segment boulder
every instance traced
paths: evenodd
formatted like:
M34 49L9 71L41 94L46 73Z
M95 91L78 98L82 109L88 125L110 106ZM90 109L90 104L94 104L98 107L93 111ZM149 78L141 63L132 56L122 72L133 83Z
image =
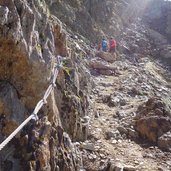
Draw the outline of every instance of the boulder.
M108 62L113 63L116 59L116 53L112 54L107 52L101 52L103 51L99 52L96 54L96 56L101 58Z
M95 70L99 72L100 74L105 75L112 75L116 74L116 68L109 65L102 61L96 60L97 59L90 61L90 67Z
M112 67L106 63L102 61L99 61L95 59L96 60L91 60L90 63L90 67L94 69L105 70L116 70L116 68Z
M166 117L151 116L149 117L142 118L136 121L136 129L142 137L145 137L150 141L154 143L157 143L158 137L165 133L167 131L171 129L171 121L170 119Z
M146 102L138 107L137 114L134 119L135 119L135 128L141 137L146 138L151 142L160 144L160 146L161 146L163 138L162 136L171 129L171 121L170 114L168 111L166 107L166 105L161 99L153 97L154 98L151 98ZM160 136L160 141L158 141L159 139Z

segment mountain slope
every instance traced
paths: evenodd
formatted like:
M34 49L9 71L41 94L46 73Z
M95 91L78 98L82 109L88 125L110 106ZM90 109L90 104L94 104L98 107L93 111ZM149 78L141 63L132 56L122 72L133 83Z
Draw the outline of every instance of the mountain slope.
M118 169L131 170L170 170L170 131L170 74L167 66L171 63L170 42L170 16L171 2L160 0L136 0L105 0L62 0L0 0L0 129L0 136L1 142L32 113L36 105L42 98L47 88L52 82L54 68L59 62L57 56L59 55L63 62L58 75L55 87L48 97L46 106L44 105L38 114L39 121L32 120L6 147L0 152L0 170L4 171L9 170L15 171L22 170L58 171L93 170L113 170ZM99 43L103 37L107 38L111 36L115 37L118 44L116 60L110 53L99 52L95 49L90 47L95 43ZM167 65L163 65L164 61Z

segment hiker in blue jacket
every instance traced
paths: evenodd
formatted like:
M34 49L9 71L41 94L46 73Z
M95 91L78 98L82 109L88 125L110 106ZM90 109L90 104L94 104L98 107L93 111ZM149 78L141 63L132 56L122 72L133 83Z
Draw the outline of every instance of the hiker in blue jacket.
M102 46L101 44L102 48L102 51L105 51L106 53L107 49L107 45L108 47L107 42L103 37L102 42Z

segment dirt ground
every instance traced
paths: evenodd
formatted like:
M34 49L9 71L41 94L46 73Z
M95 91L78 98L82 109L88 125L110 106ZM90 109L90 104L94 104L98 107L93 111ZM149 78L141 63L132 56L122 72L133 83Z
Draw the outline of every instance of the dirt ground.
M96 112L92 114L90 124L90 133L89 138L85 143L93 145L93 150L82 149L82 154L83 154L85 170L89 171L104 170L125 170L148 171L171 171L171 152L167 151L163 151L154 144L149 143L147 140L139 138L134 128L134 124L133 120L136 114L138 106L147 101L148 98L154 96L160 97L169 103L171 92L171 81L167 70L158 64L153 62L146 58L144 58L138 63L134 64L124 59L114 62L112 65L117 68L118 73L112 76L100 75L92 76L95 83L95 87L91 96L93 105L95 106ZM110 105L107 101L112 94L114 97L114 102ZM124 128L128 127L132 132L131 136L124 132ZM133 89L136 93L134 95L130 94Z

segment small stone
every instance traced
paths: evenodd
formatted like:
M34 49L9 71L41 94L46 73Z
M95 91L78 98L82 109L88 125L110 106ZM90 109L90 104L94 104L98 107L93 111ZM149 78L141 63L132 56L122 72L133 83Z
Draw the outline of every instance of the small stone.
M139 162L138 161L134 161L135 164L139 164Z
M78 146L76 147L80 146L80 143L79 142L76 142L72 144L76 146Z
M126 100L124 99L120 99L120 102L119 102L121 106L125 106L126 104Z
M122 139L121 141L119 138L118 143L122 143Z
M101 140L97 140L97 143L102 143L102 141Z
M100 148L100 146L95 146L95 150L99 150Z
M106 139L111 139L112 137L116 137L115 136L114 132L108 131L104 134L106 134Z
M158 170L160 171L164 171L165 169L164 168L160 166L159 168L158 166Z
M122 135L123 133L127 134L128 133L126 129L124 127L120 126L116 128L118 129L118 130Z
M110 143L115 144L117 143L117 140L114 140Z
M104 159L107 157L103 154L101 153L100 153L100 157Z
M171 166L171 161L166 161L167 165Z
M117 111L116 114L119 118L120 119L124 118L126 116L125 112L121 112Z
M95 160L97 157L95 154L91 154L87 157L91 160Z
M149 147L149 149L154 149L154 146L150 146L152 147Z

